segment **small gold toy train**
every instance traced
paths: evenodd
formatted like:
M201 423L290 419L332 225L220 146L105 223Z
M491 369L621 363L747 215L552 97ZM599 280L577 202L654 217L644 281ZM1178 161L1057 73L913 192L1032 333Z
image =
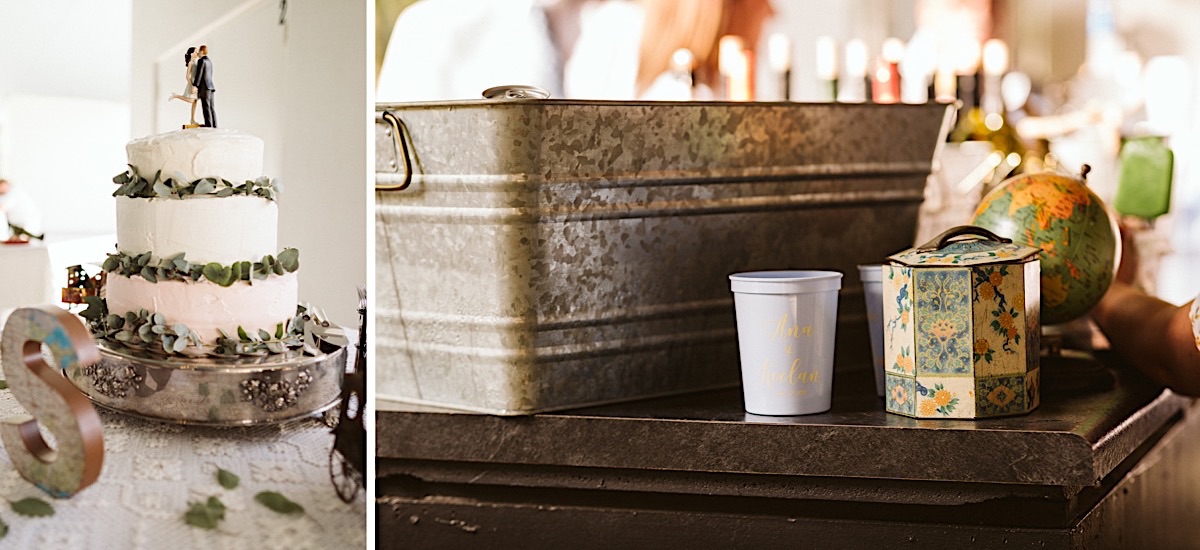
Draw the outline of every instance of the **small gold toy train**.
M96 296L101 296L103 287L105 283L105 275L103 271L94 276L89 276L81 265L74 265L67 268L68 275L67 286L62 289L62 302L69 304L85 304L85 297Z

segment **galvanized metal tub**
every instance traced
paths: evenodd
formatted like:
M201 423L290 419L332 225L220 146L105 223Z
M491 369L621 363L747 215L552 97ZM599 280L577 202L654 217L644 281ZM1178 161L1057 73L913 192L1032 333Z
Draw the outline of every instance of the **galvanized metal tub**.
M735 385L739 377L732 299L726 276L732 272L787 268L835 269L846 273L911 245L926 178L953 113L947 105L609 102L528 100L376 105L376 396L498 414L522 414ZM865 356L865 310L857 278L846 277L838 331L863 337L839 340L839 352Z

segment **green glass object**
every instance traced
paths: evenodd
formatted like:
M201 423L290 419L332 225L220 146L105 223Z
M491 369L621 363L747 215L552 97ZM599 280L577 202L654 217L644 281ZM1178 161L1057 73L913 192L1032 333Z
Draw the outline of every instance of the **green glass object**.
M1118 213L1148 219L1152 219L1169 212L1171 189L1173 174L1173 153L1161 136L1148 136L1128 139L1123 145L1119 156L1120 162L1118 185L1113 206Z

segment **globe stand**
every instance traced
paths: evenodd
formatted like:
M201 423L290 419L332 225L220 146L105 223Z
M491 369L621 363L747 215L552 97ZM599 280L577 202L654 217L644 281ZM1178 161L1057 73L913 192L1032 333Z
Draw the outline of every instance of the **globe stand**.
M1041 342L1040 368L1042 388L1048 393L1071 394L1088 394L1111 390L1115 384L1115 378L1111 371L1089 351L1074 349L1063 349L1064 334L1051 327L1044 327Z

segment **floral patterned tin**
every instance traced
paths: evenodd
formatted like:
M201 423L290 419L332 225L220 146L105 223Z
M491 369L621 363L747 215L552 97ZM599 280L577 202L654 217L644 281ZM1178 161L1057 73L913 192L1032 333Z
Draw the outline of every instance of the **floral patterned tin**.
M921 418L980 418L1028 413L1039 405L1040 268L1037 248L1022 246L980 227L960 226L950 229L924 245L890 256L883 268L883 284L885 348L885 400L887 412Z

